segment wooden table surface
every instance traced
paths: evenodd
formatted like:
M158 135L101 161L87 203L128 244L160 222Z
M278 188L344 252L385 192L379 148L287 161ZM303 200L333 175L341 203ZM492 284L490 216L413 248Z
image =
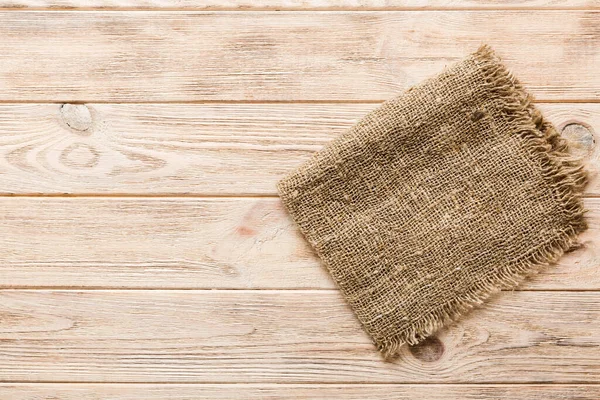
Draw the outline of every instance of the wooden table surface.
M600 0L254 0L0 0L0 400L254 399L572 399L597 400L600 395L600 229L600 147L595 144L600 131ZM583 246L516 291L500 293L492 302L417 347L405 347L396 362L385 364L282 207L275 193L275 182L374 107L476 49L482 43L491 44L537 98L541 108L570 141L576 153L585 157L592 177L585 200L590 228L582 237Z

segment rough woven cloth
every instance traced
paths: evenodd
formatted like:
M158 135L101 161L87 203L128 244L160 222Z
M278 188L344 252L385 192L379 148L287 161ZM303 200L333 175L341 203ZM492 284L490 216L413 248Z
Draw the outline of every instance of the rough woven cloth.
M576 235L586 228L580 196L586 179L580 162L568 154L565 142L532 104L532 99L488 46L483 46L474 54L377 108L278 183L279 193L290 214L332 275L347 301L379 350L387 356L395 354L403 343L416 344L501 289L514 287L525 277L554 261L575 243Z

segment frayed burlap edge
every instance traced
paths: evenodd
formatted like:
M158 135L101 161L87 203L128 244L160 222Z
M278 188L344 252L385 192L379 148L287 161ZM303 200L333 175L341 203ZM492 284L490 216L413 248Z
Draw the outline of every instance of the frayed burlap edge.
M534 158L540 160L544 179L555 192L560 203L568 217L569 227L560 234L558 238L537 247L518 262L506 268L499 274L479 282L462 298L454 300L443 307L423 316L406 330L386 341L376 343L377 348L388 358L396 354L404 343L415 345L451 322L456 320L477 305L481 304L493 294L503 289L513 289L526 278L537 273L543 268L555 262L571 247L576 243L577 235L587 228L584 218L584 210L581 197L587 178L582 162L568 153L568 143L561 137L552 124L545 120L540 112L532 103L532 96L527 93L519 82L501 62L489 46L483 45L473 55L491 92L501 101L508 117L512 118L519 128L517 134L524 138L526 148Z
M543 268L557 261L566 251L577 243L577 235L587 228L584 218L584 210L581 198L587 179L582 161L569 153L567 143L559 134L551 123L545 120L540 112L532 103L533 99L514 76L502 63L489 46L483 45L471 56L478 65L490 92L503 106L506 115L518 128L516 133L525 139L524 146L533 159L537 159L542 167L542 174L550 189L554 191L569 223L568 227L556 239L542 244L532 250L517 262L506 267L498 274L478 282L465 295L423 315L406 329L385 340L374 339L376 347L388 360L397 353L404 344L415 345L466 313L474 307L483 303L493 294L503 289L513 289L528 277L537 273ZM278 185L278 190L283 201L287 205L285 188L281 181Z
M472 56L479 66L491 93L502 102L507 117L511 117L519 128L517 133L525 140L525 146L532 156L540 162L544 179L555 192L569 223L569 227L560 233L559 237L534 249L517 263L506 268L499 274L479 282L463 297L448 303L443 307L424 315L407 329L386 341L379 341L375 343L386 359L396 354L403 344L417 344L443 327L465 314L475 306L481 304L493 294L503 289L513 289L528 277L539 272L545 267L556 262L566 251L577 243L577 235L587 228L581 196L587 181L587 175L581 159L572 156L568 151L568 144L559 134L553 125L544 119L540 111L532 104L533 98L524 89L520 83L504 65L489 46L483 45Z

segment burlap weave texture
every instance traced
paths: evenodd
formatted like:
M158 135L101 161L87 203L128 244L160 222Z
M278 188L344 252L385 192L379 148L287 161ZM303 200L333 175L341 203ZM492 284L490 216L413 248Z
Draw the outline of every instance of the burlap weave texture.
M569 155L565 142L534 106L522 86L502 64L489 47L483 46L477 52L373 111L278 183L279 193L290 214L332 275L350 306L379 349L387 356L394 354L403 343L416 344L502 288L512 288L528 275L553 262L575 243L576 235L586 228L580 196L585 182L585 175L580 162Z

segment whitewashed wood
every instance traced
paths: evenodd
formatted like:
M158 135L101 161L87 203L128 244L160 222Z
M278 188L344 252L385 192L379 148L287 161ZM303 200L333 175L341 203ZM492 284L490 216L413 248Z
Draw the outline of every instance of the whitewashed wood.
M251 105L247 104L225 105L114 105L96 104L76 107L82 115L89 109L91 124L87 130L73 130L69 124L77 126L76 111L62 112L61 105L51 104L0 104L0 156L2 171L0 175L0 191L7 193L165 193L274 194L276 181L375 106L371 104L355 105L313 105L307 104Z
M424 384L168 384L32 384L0 384L0 397L4 399L17 400L79 400L83 399L106 400L159 400L170 399L175 400L230 399L258 400L296 399L395 400L423 399L428 400L561 400L571 399L584 400L597 400L600 396L600 385L540 385L490 384L480 385Z
M17 9L28 8L73 9L167 9L190 10L219 10L223 9L232 10L326 10L351 9L355 10L376 9L392 10L397 9L461 9L562 9L595 8L600 7L598 0L513 0L509 1L495 0L348 0L204 0L60 0L1 0L0 4L1 8Z
M376 104L92 104L85 105L31 104L0 104L0 193L29 194L33 193L112 194L245 194L276 195L275 182L306 160L324 145L378 105ZM595 178L600 167L600 148L594 142L600 129L600 104L540 104L546 116L560 128L569 123L576 122L589 127L591 134L587 137L571 137L578 152L587 157L589 168ZM590 195L600 195L600 182L593 178L587 190Z
M522 80L540 100L600 100L600 82L597 69L600 58L599 12L593 11L484 11L440 12L412 11L303 13L295 12L140 12L0 11L0 54L8 55L0 65L0 101L83 101L146 102L230 100L384 100L438 72L446 65L465 56L485 41L493 46Z
M190 288L247 288L251 289L278 288L335 288L333 282L283 209L279 199L250 199L90 198L6 198L0 198L0 255L0 287L71 287ZM522 288L528 289L579 290L600 289L600 199L587 199L586 204L590 229L581 236L584 247L563 257L558 265L550 268Z
M334 288L333 284L285 213L278 199L224 199L44 198L0 198L0 252L3 256L0 266L0 285L4 287L41 287L48 286L198 288Z
M596 383L600 378L600 297L597 292L505 292L485 307L472 313L459 324L440 333L425 346L404 349L394 363L384 363L337 291L5 291L0 291L0 376L2 381L111 382L175 382L218 383L246 382L331 383L423 383L428 382L501 383Z

